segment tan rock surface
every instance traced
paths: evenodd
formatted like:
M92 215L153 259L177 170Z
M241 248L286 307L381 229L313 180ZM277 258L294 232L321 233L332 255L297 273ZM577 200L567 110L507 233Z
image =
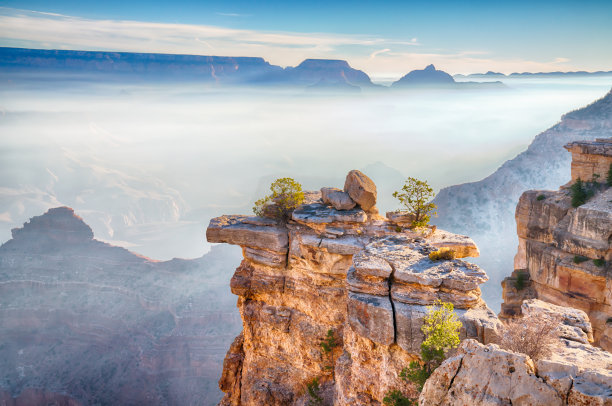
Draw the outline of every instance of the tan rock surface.
M367 211L375 206L377 198L377 191L376 186L372 180L360 171L356 170L352 170L348 174L345 181L344 190L363 210Z
M225 216L212 220L207 235L212 242L228 242L243 246L244 259L231 280L232 292L239 296L238 305L243 321L243 339L237 338L227 355L220 386L226 393L222 405L301 405L306 402L305 385L317 376L325 396L336 405L380 405L388 389L406 386L399 377L400 370L417 357L423 337L420 328L427 306L437 298L454 302L463 323L462 337L473 337L488 343L498 338L499 321L480 299L479 284L487 280L486 273L476 266L461 260L433 262L426 256L439 248L430 243L429 237L409 231L398 233L387 219L367 213L360 206L350 210L337 210L314 199L293 211L291 220L285 225L245 216ZM478 252L472 239L441 231L430 234L436 244L457 244L461 255ZM322 353L320 343L330 328L339 343L331 357Z
M536 298L561 306L569 306L586 312L593 327L593 337L595 344L612 351L612 188L601 185L595 189L595 195L584 204L576 208L571 207L571 192L566 186L557 191L530 191L523 193L516 209L516 217L519 245L514 264L515 269L523 269L528 273L529 285L526 291L519 292L509 283L504 282L504 300L502 316L507 318L520 313L520 302L525 299ZM600 173L602 181L612 162L612 139L570 143L565 147L573 153L572 179L582 178L588 180L593 178L593 173ZM598 264L595 260L604 260L604 264Z

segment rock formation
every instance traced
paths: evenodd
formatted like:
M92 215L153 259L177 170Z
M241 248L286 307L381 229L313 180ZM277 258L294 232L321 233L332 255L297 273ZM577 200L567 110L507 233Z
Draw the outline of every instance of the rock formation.
M228 287L230 273L222 272L238 255L227 247L215 247L210 253L199 259L158 262L95 240L91 228L68 207L59 207L33 218L22 227L13 230L13 238L0 247L0 405L33 405L140 404L155 405L216 404L221 397L217 384L227 343L240 331L240 320Z
M569 180L571 157L562 147L571 141L583 141L612 136L612 90L602 98L585 107L565 114L559 123L536 136L528 148L513 159L506 162L491 175L480 181L453 186L442 189L434 200L437 206L438 217L433 219L433 223L449 231L468 235L476 241L483 254L478 263L486 269L491 279L489 290L491 294L484 296L490 306L497 308L500 302L499 282L512 272L512 258L517 242L514 213L520 196L525 190L536 189L555 189Z
M436 262L429 259L428 254L440 248L451 248L461 257L479 253L469 238L435 229L421 235L361 207L339 211L320 200L320 194L309 193L306 203L296 209L286 224L273 219L248 216L223 216L211 220L206 234L209 241L241 245L244 258L231 280L232 292L239 296L238 303L243 323L243 331L235 340L226 356L220 387L226 394L221 405L280 405L303 404L306 400L305 387L314 377L320 380L322 397L337 405L380 405L387 390L405 386L398 376L401 369L417 358L423 338L420 328L427 307L437 299L453 302L463 324L461 338L473 338L484 343L498 341L500 322L481 299L479 285L488 279L483 269L460 259ZM339 344L327 355L322 352L320 344L330 329ZM364 200L367 206L375 204L375 200ZM360 197L348 192L359 204Z
M557 340L553 343L552 356L534 361L526 355L505 350L494 344L484 345L472 340L463 341L457 353L442 364L427 381L420 397L419 405L449 405L458 406L485 405L612 405L612 354L592 346L587 342L591 327L584 312L552 305L536 300L529 300L523 304L523 314L533 317L556 317L561 321Z
M516 217L519 245L514 264L516 271L514 278L504 282L504 293L503 316L510 317L515 316L522 300L533 297L558 305L576 308L586 312L593 326L594 343L609 351L612 349L612 189L602 183L588 184L594 194L586 203L574 209L569 186L579 179L603 181L612 163L612 137L589 142L583 141L570 143L565 146L572 154L572 181L558 191L529 191L522 194L516 210ZM518 272L523 272L526 278L525 291L515 288Z

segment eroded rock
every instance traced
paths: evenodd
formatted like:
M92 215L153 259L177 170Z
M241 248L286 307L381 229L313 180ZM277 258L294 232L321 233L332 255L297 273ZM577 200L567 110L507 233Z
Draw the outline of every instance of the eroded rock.
M367 211L375 206L377 198L377 191L376 186L372 180L360 171L356 170L352 170L348 174L345 181L344 191L348 193L352 200L356 202L363 210Z

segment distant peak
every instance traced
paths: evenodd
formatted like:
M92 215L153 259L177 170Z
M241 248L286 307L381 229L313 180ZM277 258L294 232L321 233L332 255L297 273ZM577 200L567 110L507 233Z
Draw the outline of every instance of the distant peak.
M23 237L35 235L44 240L60 242L73 242L80 243L92 240L94 236L91 228L84 222L82 218L75 214L72 208L64 206L50 209L42 215L33 217L20 228L16 228L12 230L13 239L20 239Z
M428 65L424 70L429 71L435 71L436 69L434 65L432 64Z

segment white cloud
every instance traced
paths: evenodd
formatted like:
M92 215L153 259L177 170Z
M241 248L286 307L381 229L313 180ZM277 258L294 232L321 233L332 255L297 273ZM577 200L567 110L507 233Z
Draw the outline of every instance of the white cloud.
M543 71L558 70L561 63L564 70L574 69L565 57L543 62L525 60L518 58L489 58L485 52L474 50L446 53L439 50L428 52L416 37L406 40L367 35L345 35L326 33L277 32L229 28L213 26L119 20L100 20L0 7L0 45L37 48L97 50L232 56L252 56L263 57L271 63L283 66L294 66L307 58L346 59L354 67L365 71L372 76L400 77L411 70L423 68L431 63L450 73L469 73L493 70L508 73L516 71ZM422 52L413 52L418 48Z

